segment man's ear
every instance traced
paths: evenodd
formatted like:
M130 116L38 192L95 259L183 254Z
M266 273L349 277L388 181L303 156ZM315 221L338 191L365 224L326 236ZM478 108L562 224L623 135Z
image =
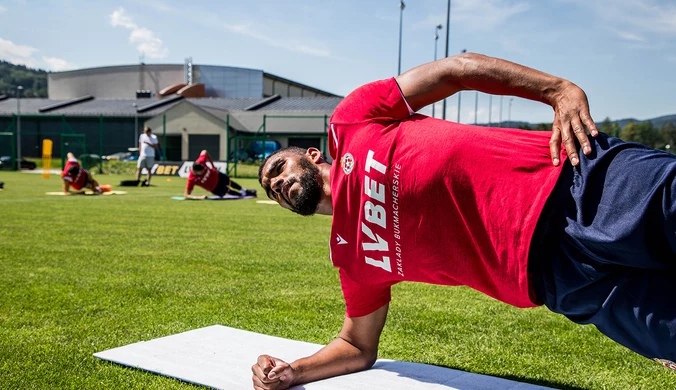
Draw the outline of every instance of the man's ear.
M319 163L324 161L322 154L322 152L318 149L314 147L309 147L306 152L306 156L311 160L316 163Z

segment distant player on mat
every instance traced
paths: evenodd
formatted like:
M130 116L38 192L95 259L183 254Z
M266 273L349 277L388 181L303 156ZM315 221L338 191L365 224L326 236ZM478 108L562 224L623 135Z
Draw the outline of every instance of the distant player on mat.
M215 195L222 197L226 195L232 195L240 197L251 196L256 196L256 191L244 189L238 184L230 179L229 176L218 171L207 150L203 150L197 160L195 161L189 174L184 196L187 199L206 199L206 195L197 196L191 195L195 185L199 186L211 192Z
M101 194L103 191L99 184L88 171L81 167L74 155L70 151L67 155L67 162L61 174L63 181L63 192L68 195L85 194L85 189L89 189L96 194Z

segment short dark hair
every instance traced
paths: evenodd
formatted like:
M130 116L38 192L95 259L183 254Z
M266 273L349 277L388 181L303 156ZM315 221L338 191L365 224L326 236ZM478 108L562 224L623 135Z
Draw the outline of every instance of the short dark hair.
M148 131L152 131L153 130L149 127L147 126L145 127L144 128L144 132Z
M203 164L199 163L193 163L192 168L193 171L202 171L206 168L205 167Z
M279 154L283 153L288 152L301 156L306 156L307 149L295 146L290 146L288 147L282 148L272 153L264 159L259 168L258 175L259 184L262 184L262 174L263 168L269 159Z
M68 173L69 176L76 176L78 173L79 175L80 169L81 169L79 165L74 165L69 168Z

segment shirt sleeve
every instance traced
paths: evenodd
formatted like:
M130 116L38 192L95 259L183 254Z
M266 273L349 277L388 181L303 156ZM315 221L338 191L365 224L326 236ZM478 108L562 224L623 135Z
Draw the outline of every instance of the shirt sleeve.
M195 161L195 163L198 163L206 166L207 159L207 155L206 154L204 155L200 155Z
M396 121L404 119L411 115L408 103L406 102L396 81L394 78L368 83L358 88L347 96L337 107L331 119L331 123L339 124L342 123L352 123L371 120L379 120Z
M391 286L387 285L367 286L360 285L352 280L342 268L339 270L341 284L346 305L346 313L347 317L359 317L372 313L384 305L390 302L391 298Z
M388 122L393 122L405 119L413 114L400 89L395 79L391 78L366 84L358 88L348 95L336 108L330 120L329 139L329 151L331 156L335 157L335 150L338 144L339 132L344 131L349 131L349 125L371 121Z

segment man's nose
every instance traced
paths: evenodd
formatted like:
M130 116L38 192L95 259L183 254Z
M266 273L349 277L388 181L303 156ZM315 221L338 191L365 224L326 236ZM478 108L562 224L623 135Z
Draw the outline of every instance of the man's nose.
M273 178L271 184L271 190L276 193L280 193L284 181L281 177L277 176L278 177Z

